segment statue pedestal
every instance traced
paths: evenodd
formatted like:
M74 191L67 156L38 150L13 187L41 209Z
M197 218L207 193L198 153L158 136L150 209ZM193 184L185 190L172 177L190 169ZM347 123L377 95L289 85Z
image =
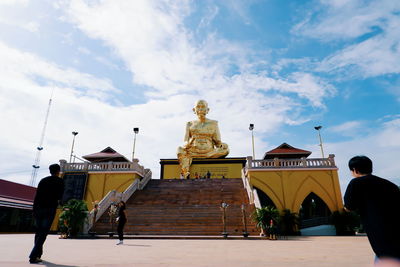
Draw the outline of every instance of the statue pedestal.
M241 178L241 169L245 166L246 162L246 157L236 157L234 158L210 159L193 159L192 164L190 168L190 179L195 179L195 172L200 176L198 177L204 178L209 170L212 179L231 178ZM160 159L161 170L160 175L160 179L180 179L180 168L179 163L177 159Z

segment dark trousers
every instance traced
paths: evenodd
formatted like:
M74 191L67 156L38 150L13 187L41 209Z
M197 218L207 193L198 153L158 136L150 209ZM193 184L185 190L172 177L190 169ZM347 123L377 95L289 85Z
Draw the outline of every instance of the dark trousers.
M126 220L119 220L118 222L117 231L119 239L119 240L123 240L123 229L126 222Z
M46 239L55 216L55 210L53 209L38 209L34 214L34 218L36 229L34 242L34 246L29 256L30 259L33 259L40 258L43 252L43 245Z

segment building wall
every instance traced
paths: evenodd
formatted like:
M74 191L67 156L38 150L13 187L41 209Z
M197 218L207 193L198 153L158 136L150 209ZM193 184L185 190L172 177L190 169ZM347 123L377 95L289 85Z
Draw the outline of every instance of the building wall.
M293 212L299 212L300 206L306 197L312 192L319 196L323 200L330 210L331 212L343 209L342 198L338 178L337 169L289 169L277 170L279 169L268 170L264 169L260 170L253 170L249 169L247 175L251 184L264 192L274 203L279 210L289 209Z
M110 191L115 190L119 192L122 192L131 184L137 179L141 178L137 173L115 172L102 172L104 173L92 172L94 173L89 172L85 195L84 199L87 204L89 211L93 208L92 202L96 201L100 201Z
M86 203L89 211L93 209L93 202L102 200L108 193L110 191L115 190L119 192L123 192L127 187L140 177L136 172L129 172L131 173L123 172L89 172L86 187L84 200ZM51 227L51 231L57 231L58 227L58 219L62 209L58 209L54 220Z
M190 178L194 180L196 172L200 177L204 177L209 170L212 178L219 179L223 177L226 178L240 178L242 169L244 167L246 160L245 158L224 158L220 159L193 159L192 163L190 167ZM177 159L161 159L160 161L161 167L160 179L179 179L181 170L179 163Z
M0 207L0 232L34 232L32 210L28 209L24 209L13 207Z

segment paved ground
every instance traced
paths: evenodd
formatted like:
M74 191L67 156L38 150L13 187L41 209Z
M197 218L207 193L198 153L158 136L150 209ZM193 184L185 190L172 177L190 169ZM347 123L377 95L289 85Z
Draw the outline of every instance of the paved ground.
M120 266L186 266L222 266L226 267L245 266L255 267L260 266L289 267L323 267L328 266L351 267L370 267L374 257L366 236L344 237L300 237L277 241L263 240L195 240L153 239L127 239L123 246L115 246L116 239L60 239L55 235L50 235L45 244L43 257L44 262L39 265L29 265L28 260L28 255L32 247L33 239L33 234L2 234L0 238L0 266L10 267L19 266L58 266L62 267L81 266L111 267Z

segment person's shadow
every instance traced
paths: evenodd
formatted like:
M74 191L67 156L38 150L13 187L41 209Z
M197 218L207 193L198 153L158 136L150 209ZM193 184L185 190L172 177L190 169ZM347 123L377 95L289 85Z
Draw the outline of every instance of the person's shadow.
M121 246L129 246L144 247L151 247L151 245L142 245L128 244L124 244Z
M56 267L77 267L74 265L68 265L58 264L46 261L43 260L41 264L38 264L38 266Z

